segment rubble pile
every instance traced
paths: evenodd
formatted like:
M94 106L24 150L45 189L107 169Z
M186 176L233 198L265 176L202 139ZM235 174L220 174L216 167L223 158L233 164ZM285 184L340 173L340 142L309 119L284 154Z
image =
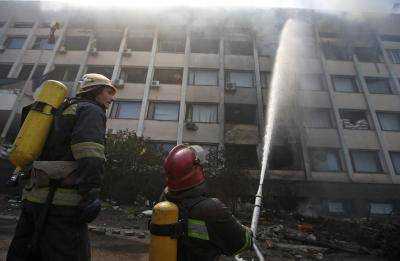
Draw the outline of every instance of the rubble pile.
M293 213L282 211L267 211L262 214L259 225L257 237L259 246L266 256L292 259L311 260L322 260L332 255L343 253L353 256L365 256L381 258L388 260L400 260L400 227L398 223L393 222L389 219L380 219L369 220L365 218L355 219L350 219L328 218L324 217L314 218L304 217L297 213Z

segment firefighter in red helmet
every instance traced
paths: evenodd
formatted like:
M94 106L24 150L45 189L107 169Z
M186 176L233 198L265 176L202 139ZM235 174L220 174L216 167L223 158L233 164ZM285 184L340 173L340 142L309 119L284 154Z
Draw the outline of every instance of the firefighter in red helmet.
M252 243L252 233L250 229L240 224L229 211L227 207L218 199L207 196L205 185L205 177L202 165L206 162L206 154L201 146L176 145L169 153L164 162L164 167L166 174L166 187L164 194L166 199L178 205L180 213L186 219L187 228L184 236L179 239L178 244L178 252L179 260L201 261L216 260L221 255L231 256L239 253L251 247Z

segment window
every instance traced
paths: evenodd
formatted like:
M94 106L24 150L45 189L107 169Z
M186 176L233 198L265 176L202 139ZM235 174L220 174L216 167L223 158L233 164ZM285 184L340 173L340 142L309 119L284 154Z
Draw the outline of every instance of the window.
M191 85L200 85L213 86L217 86L218 84L218 71L212 70L196 70L192 69L189 73L189 80L188 84Z
M179 104L173 103L156 102L152 102L149 104L148 115L148 119L157 120L176 121L178 120L179 112Z
M98 51L119 51L119 49L121 41L121 37L97 37L96 40L96 47Z
M86 50L89 41L89 37L83 36L67 36L65 39L64 44L67 50L75 51L79 51Z
M159 52L176 53L184 53L185 49L185 40L183 39L163 39L161 38L158 43L158 50Z
M254 86L254 75L252 71L227 71L225 72L226 84L234 84L236 87L251 88Z
M339 151L335 149L328 149L317 148L313 149L310 149L309 151L311 159L311 167L313 171L328 172L337 172L341 171L341 164L339 155Z
M269 87L271 74L270 72L262 71L260 73L260 79L262 88L267 88Z
M389 55L391 59L394 64L400 64L400 49L390 49L388 50L387 50Z
M87 72L85 73L96 73L101 74L105 76L110 79L111 79L113 72L113 66L88 66L87 68Z
M302 90L315 91L319 91L324 89L322 80L320 74L304 74L299 76L299 88Z
M391 94L391 88L389 79L384 78L380 78L366 77L365 79L369 92L373 94Z
M369 203L369 206L370 214L381 215L388 215L392 214L393 210L393 205L389 203Z
M37 37L32 48L32 49L41 50L51 50L53 49L55 44L53 43L49 43L48 41L48 37Z
M343 128L347 129L362 130L366 130L370 129L369 122L365 111L354 110L340 109L339 111L343 124Z
M70 82L75 81L76 76L79 70L79 65L56 65L53 71L50 72L49 78L54 80Z
M400 35L381 35L381 40L384 41L399 42L400 42Z
M0 21L0 28L5 27L3 26L7 23L4 21Z
M350 61L351 57L351 56L346 47L342 46L339 46L328 43L323 43L321 47L324 54L325 58L331 60L335 60Z
M135 51L150 52L152 49L153 39L151 38L129 38L127 42L127 48L133 50L131 51Z
M24 64L21 69L19 74L18 77L19 80L28 80L30 74L33 68L33 65L29 64Z
M0 79L4 79L7 78L8 75L10 70L11 70L12 65L2 64L0 64Z
M387 131L400 131L400 114L398 113L381 112L377 112L377 114L382 130Z
M50 22L42 21L44 22L40 22L39 27L42 28L50 28L51 26L51 22Z
M328 201L327 204L328 209L328 213L337 214L341 214L345 213L343 202L337 201Z
M226 54L239 55L249 55L247 56L253 55L253 46L251 42L243 41L226 41L225 44L225 50Z
M333 84L336 92L346 92L350 93L354 92L358 92L357 85L355 78L351 76L334 76L332 77L333 81Z
M114 101L111 113L111 118L126 119L139 119L141 107L141 102L129 101Z
M331 113L329 109L307 109L309 110L305 110L305 122L307 127L312 128L331 128L333 127Z
M15 36L11 37L8 37L5 42L5 44L6 48L11 49L22 49L25 42L26 38L25 36Z
M186 117L186 121L192 122L211 123L217 123L218 121L218 105L216 104L188 104L187 106Z
M296 144L288 144L284 146L272 146L270 156L268 160L268 165L271 170L298 170L302 169L302 155L300 151L300 147Z
M147 72L147 68L133 67L126 67L122 69L120 78L127 82L132 83L145 83L146 81Z
M396 174L399 175L400 175L400 152L396 152L392 151L393 152L389 152L390 154L394 169Z
M258 168L258 160L257 149L256 145L232 145L226 144L225 149L225 151L226 155L225 155L227 163L228 164L235 166L239 166L241 168L248 168L253 169Z
M194 53L201 53L214 54L218 54L219 52L219 40L215 39L196 39L192 38L191 41L191 52Z
M14 24L14 28L32 28L34 25L34 23L32 22L15 22Z
M162 153L163 155L167 155L174 146L176 146L176 143L159 142L155 143L156 142L152 143L153 148L157 151Z
M154 73L154 80L159 81L161 82L159 83L170 84L182 84L182 69L156 69Z
M353 167L355 171L356 172L375 173L382 172L382 168L379 157L378 152L379 151L371 151L355 150L350 151Z
M256 106L255 105L235 104L225 104L225 119L226 123L239 124L256 124L257 120Z
M380 53L377 47L355 47L354 49L354 53L355 53L360 62L369 62L376 63L381 62Z

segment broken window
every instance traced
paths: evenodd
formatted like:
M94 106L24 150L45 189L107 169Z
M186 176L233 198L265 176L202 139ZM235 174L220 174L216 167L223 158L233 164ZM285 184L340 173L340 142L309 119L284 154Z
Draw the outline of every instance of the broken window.
M87 72L85 73L96 73L101 74L105 76L110 79L111 79L113 72L113 66L93 66L89 65L87 68Z
M311 165L312 171L327 172L338 172L342 170L341 165L341 163L339 155L339 150L335 149L313 148L309 150L309 152L311 160Z
M154 77L153 78L154 80L164 84L182 84L182 69L156 69L154 73Z
M249 55L247 56L253 55L253 45L251 42L245 41L225 41L225 52L226 54L237 55Z
M121 41L121 37L96 37L96 47L98 51L119 51L119 49Z
M226 161L232 165L233 163L233 166L238 166L241 168L254 169L258 168L258 160L257 149L256 145L234 145L226 144L225 147L225 153Z
M392 151L388 153L390 153L391 160L396 174L399 175L400 175L400 152L396 152Z
M187 104L186 117L186 121L190 122L211 123L217 123L218 121L218 104Z
M175 39L161 38L158 42L158 50L159 52L176 53L184 53L185 51L185 39Z
M226 86L230 85L234 85L236 87L250 88L254 87L254 73L251 71L227 71L225 72Z
M129 83L145 83L146 81L147 72L147 68L135 67L125 67L121 70L121 74L120 78Z
M86 50L89 41L89 37L85 36L66 36L64 43L64 47L65 46L67 50L75 51L79 51Z
M114 101L113 104L111 112L111 118L124 119L139 119L140 112L141 108L141 102L137 101Z
M389 55L389 56L394 64L400 64L400 49L391 49L387 50L387 51Z
M304 111L305 113L304 117L305 119L306 126L309 128L332 128L333 126L333 122L331 113L329 109L308 109Z
M389 203L369 203L369 209L370 214L375 215L388 215L392 214L393 210L393 204Z
M49 37L41 37L37 36L35 41L32 47L32 49L37 50L52 50L54 47L55 43L49 43L48 38Z
M177 121L179 116L179 104L177 103L156 102L155 102L151 102L149 105L148 112L148 119L156 120L173 121Z
M301 74L298 79L299 81L299 89L303 90L312 91L319 91L324 90L324 87L321 74Z
M337 76L332 76L333 84L336 92L346 92L350 93L354 92L358 92L357 84L355 78L352 76L339 76L335 75Z
M218 54L219 52L219 40L215 39L194 39L192 38L190 43L191 45L191 53L199 53L214 54Z
M217 86L218 84L218 71L214 70L200 70L192 69L189 71L189 75L188 84L191 85L196 85L213 86Z
M272 146L270 156L268 162L269 169L274 170L302 170L302 157L299 146L296 144L287 144L284 146Z
M352 162L353 167L355 171L355 172L368 173L378 173L383 171L380 161L380 158L378 154L378 151L356 150L352 150L350 151Z
M367 86L368 89L371 94L390 94L392 93L389 79L383 78L365 77L365 79Z
M75 81L76 76L79 70L79 65L56 65L53 71L50 72L49 78L52 79L60 81L71 82Z
M376 63L381 62L380 53L377 47L355 47L354 50L354 52L360 62L367 62Z
M28 80L30 74L32 70L34 65L30 64L24 64L21 69L19 74L18 77L19 80Z
M347 129L360 130L366 130L370 129L369 121L368 120L366 111L357 110L341 109L339 111L343 124L343 128Z
M257 114L256 105L238 104L225 104L225 121L226 123L239 124L249 124L253 125L257 123Z
M5 64L0 64L0 79L4 79L7 78L8 75L10 70L11 70L12 66L13 65Z
M5 47L9 49L22 49L26 40L26 36L10 36L12 37L8 37L5 42Z
M377 112L377 114L381 127L382 130L387 131L400 131L400 114L398 113L381 112Z
M351 55L346 47L342 46L339 46L328 43L322 43L321 47L323 52L326 59L333 60L337 60L350 61L351 59Z
M384 41L399 42L400 42L400 35L381 35L381 40Z
M127 48L133 50L131 51L135 51L150 52L152 49L153 39L151 38L129 38L127 42Z
M14 24L14 28L32 28L34 26L34 22L15 22Z

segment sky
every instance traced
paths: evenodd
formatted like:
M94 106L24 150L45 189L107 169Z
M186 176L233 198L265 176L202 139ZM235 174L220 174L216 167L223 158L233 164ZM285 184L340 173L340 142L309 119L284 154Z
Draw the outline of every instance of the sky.
M70 5L76 5L95 6L101 8L106 8L110 6L127 6L131 8L154 8L154 6L163 7L179 6L200 7L254 7L258 8L281 7L304 8L349 11L353 10L364 11L391 12L394 3L400 3L400 0L49 0L52 2L58 2L67 3Z

